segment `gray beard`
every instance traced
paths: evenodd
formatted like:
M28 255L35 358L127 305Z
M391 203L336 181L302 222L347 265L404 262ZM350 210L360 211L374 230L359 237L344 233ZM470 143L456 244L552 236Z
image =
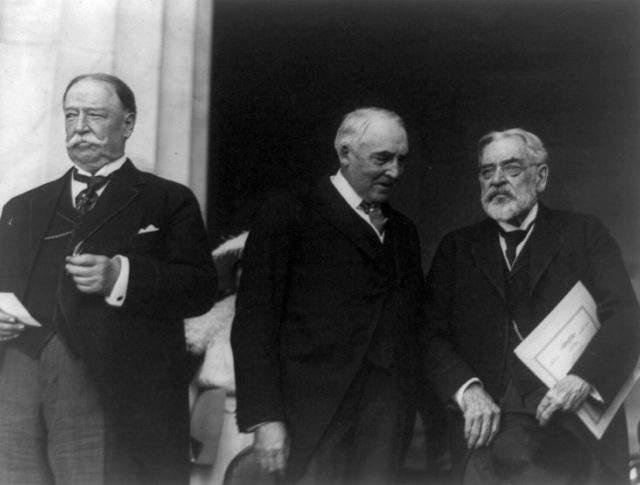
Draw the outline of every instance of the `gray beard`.
M505 202L498 202L495 197L492 201L488 202L483 198L482 205L485 212L490 218L500 222L509 222L523 214L528 213L530 209L534 206L537 201L536 193L527 192L527 193L514 199L510 199Z

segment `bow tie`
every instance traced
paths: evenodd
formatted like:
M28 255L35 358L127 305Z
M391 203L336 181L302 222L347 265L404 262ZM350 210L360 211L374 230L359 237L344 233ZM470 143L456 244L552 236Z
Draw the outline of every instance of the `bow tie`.
M105 176L88 176L81 174L75 168L73 171L73 178L77 181L88 185L75 197L75 207L76 211L80 216L84 216L88 212L95 206L98 198L97 190L105 186L109 182L111 175Z

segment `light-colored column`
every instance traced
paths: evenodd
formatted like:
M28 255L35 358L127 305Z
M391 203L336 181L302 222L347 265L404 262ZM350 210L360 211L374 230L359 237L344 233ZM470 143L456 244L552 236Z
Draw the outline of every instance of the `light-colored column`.
M62 94L69 81L77 75L89 72L112 72L114 61L114 53L113 49L116 29L117 0L64 0L59 26L59 34L55 73L52 85L51 114L49 149L52 159L47 168L49 177L56 177L71 166L66 154L65 143L64 120L62 110Z
M189 185L189 167L191 156L191 131L193 92L194 40L196 8L196 0L167 0L165 4L164 17L162 59L160 74L160 90L157 144L157 161L156 170L158 175Z
M0 113L0 206L13 196L47 180L46 169L51 157L46 148L50 124L52 82L55 65L58 28L63 0L2 0L0 4L0 105L2 109Z
M208 184L210 106L212 30L213 22L213 0L198 0L195 31L194 87L194 93L192 119L191 152L189 184L199 201L203 215L206 221L206 204Z
M127 153L139 169L154 172L157 164L156 141L159 119L158 107L159 99L161 58L163 39L163 12L166 4L161 0L120 0L118 5L114 53L114 66L113 73L127 83L135 94L138 111L137 123L133 134L127 144Z

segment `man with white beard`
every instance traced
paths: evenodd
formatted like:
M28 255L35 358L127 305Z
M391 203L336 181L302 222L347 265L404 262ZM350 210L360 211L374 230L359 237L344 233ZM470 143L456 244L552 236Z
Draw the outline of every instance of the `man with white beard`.
M604 226L592 216L551 210L538 201L547 184L549 169L546 150L538 136L517 128L499 132L492 132L479 140L479 176L482 206L489 218L449 234L440 242L427 282L426 368L440 397L451 406L452 451L454 466L465 483L481 484L508 483L626 483L628 448L624 411L619 411L601 440L596 440L573 412L587 400L599 406L609 405L637 362L639 308L617 245ZM601 328L568 374L549 390L515 355L513 350L547 315L579 280L596 300Z

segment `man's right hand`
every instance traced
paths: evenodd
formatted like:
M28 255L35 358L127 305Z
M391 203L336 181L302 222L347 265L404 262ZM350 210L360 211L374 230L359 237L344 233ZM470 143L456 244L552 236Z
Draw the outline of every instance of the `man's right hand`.
M497 433L500 425L500 409L479 383L473 383L463 393L461 399L465 423L464 431L468 449L475 449L490 444Z
M12 340L18 337L25 329L25 325L22 323L16 320L16 318L0 310L0 342Z
M257 458L263 470L270 472L275 472L282 477L286 466L289 453L289 439L284 422L269 422L262 424L255 430L254 441L254 448L257 454Z

